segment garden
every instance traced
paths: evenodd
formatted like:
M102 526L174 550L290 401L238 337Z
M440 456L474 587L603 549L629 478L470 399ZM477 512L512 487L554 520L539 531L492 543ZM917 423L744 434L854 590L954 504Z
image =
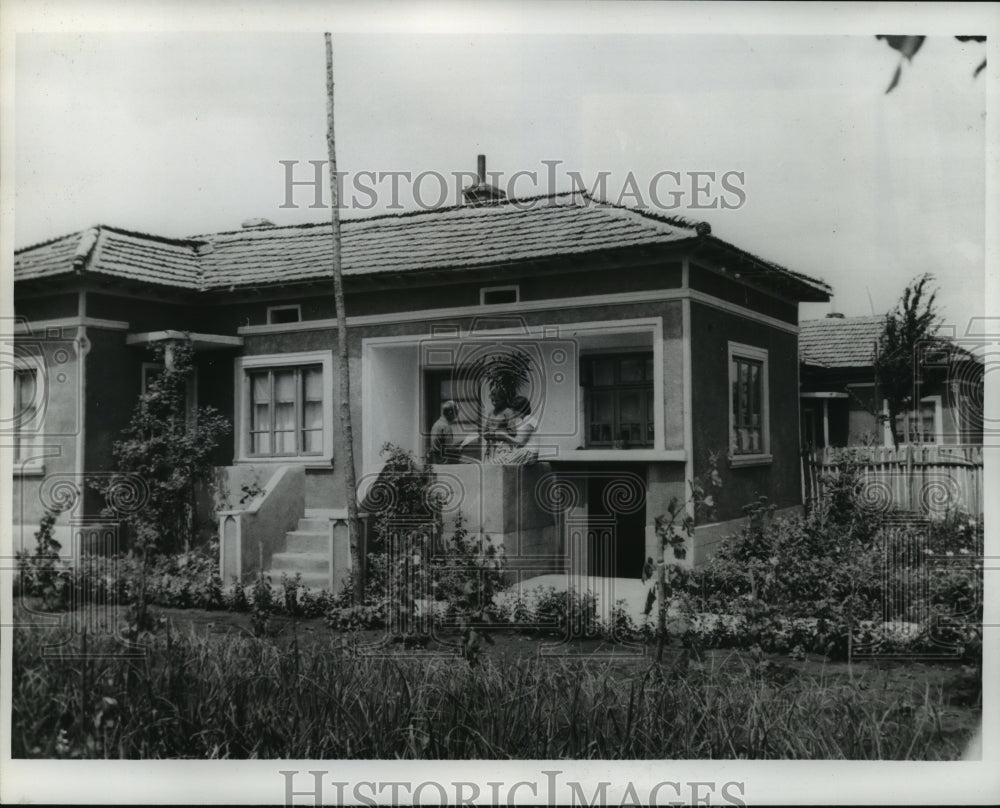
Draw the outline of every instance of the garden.
M445 531L431 469L391 446L379 483L393 491L375 517L364 563L340 593L308 589L296 578L222 581L217 542L198 542L190 485L208 470L212 444L227 426L206 411L193 429L178 418L187 356L181 351L141 398L131 427L115 448L119 467L148 481L149 502L125 518L132 542L128 553L86 556L69 566L54 535L55 512L42 518L33 551L19 554L15 588L11 733L12 756L51 758L418 758L959 759L979 726L982 706L982 519L958 513L936 521L866 508L856 473L844 467L823 480L825 495L800 516L779 518L763 496L746 507L746 525L697 570L683 564L696 519L710 517L718 473L692 482L687 502L673 501L655 523L664 558L649 571L645 609L638 617L621 602L600 607L593 592L572 590L512 591L503 549L467 529L460 519Z
M505 596L504 553L461 526L447 537L425 494L431 473L397 451L386 464L408 527L396 531L393 511L380 514L367 561L363 602L354 603L353 584L338 595L304 588L294 579L222 582L215 547L91 558L71 569L61 565L51 534L51 517L42 522L34 555L22 557L14 648L12 750L15 757L118 758L525 758L958 759L978 727L981 710L982 521L962 515L931 523L901 514L872 514L856 506L849 472L828 481L829 496L800 517L776 519L764 498L747 507L748 524L697 571L671 563L651 583L647 613L638 622L619 604L603 615L590 592L548 590L528 598ZM682 551L683 515L674 531L662 523L665 547Z

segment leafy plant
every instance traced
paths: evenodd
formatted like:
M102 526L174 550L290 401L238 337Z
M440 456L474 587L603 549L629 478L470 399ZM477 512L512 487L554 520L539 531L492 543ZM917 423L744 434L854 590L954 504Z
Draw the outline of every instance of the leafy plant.
M169 345L156 344L153 349L155 358L163 364L163 371L155 376L139 399L121 440L115 441L113 451L117 474L91 481L91 486L104 495L108 505L104 513L122 517L129 529L132 554L140 561L140 573L134 604L137 626L146 624L146 578L150 561L158 553L190 550L195 530L195 500L197 483L212 481L212 456L222 437L230 432L230 423L213 408L203 407L191 414L186 410L187 386L193 372L193 350L187 342L172 340ZM136 478L141 482L140 491L133 491L134 497L146 499L140 507L130 508L120 515L116 510L117 491L134 488Z
M324 644L298 646L295 639L257 640L242 634L206 635L199 632L161 632L149 638L149 654L123 658L114 637L100 633L86 638L87 661L80 656L82 638L69 627L13 631L10 742L13 757L256 759L660 759L959 759L978 716L968 707L955 725L947 691L935 685L917 688L903 682L897 672L869 669L854 679L832 672L811 673L770 659L730 655L666 675L660 666L610 660L478 656L473 665L457 665L454 659L379 658L334 651ZM974 675L956 696L975 705Z
M878 391L886 402L887 414L878 416L886 419L895 447L901 443L896 416L914 408L914 391L920 379L920 362L925 351L938 343L943 347L945 343L936 336L941 320L935 304L937 291L928 288L934 279L932 274L925 274L910 282L893 311L886 316L873 364Z
M57 513L53 511L47 511L40 521L39 530L35 533L36 547L33 555L18 551L16 556L20 580L24 592L42 598L43 608L47 610L63 609L67 606L69 597L68 574L61 563L60 558L61 543L53 537Z
M508 406L530 380L531 358L525 351L519 348L505 348L483 356L478 362L474 372L485 380L491 400Z
M655 532L660 542L659 556L653 563L650 578L655 578L655 582L648 592L645 608L646 616L651 613L654 602L658 601L657 630L657 662L662 661L664 647L668 636L667 615L671 598L680 598L683 602L690 574L689 570L680 564L667 562L667 550L670 550L674 559L682 562L686 557L688 541L692 539L697 518L709 515L715 510L714 495L709 491L721 488L722 482L718 470L719 453L710 452L705 473L699 477L688 481L689 493L687 500L683 502L676 496L672 497L668 505L667 514L657 516L654 521Z
M270 579L261 572L258 576L252 588L252 593L250 603L251 625L254 636L259 637L266 636L268 624L271 616L275 609L274 595Z

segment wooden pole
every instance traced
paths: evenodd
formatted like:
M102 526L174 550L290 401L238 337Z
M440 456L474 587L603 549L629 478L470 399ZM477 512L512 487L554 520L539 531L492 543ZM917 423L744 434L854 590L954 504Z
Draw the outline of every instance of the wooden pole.
M333 61L331 33L325 32L327 99L327 136L329 177L331 200L332 269L338 333L337 366L340 390L340 418L345 448L344 469L349 539L354 577L354 600L357 605L362 602L364 593L364 575L357 498L357 490L351 410L349 352L343 285L339 207L340 203L335 150Z

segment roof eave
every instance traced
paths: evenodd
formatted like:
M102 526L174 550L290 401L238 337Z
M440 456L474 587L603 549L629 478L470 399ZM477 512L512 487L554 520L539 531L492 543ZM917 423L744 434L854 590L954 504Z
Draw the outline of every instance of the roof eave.
M832 287L823 281L795 272L763 259L713 235L700 235L696 240L708 247L738 258L753 265L759 269L762 277L757 279L759 283L770 286L780 293L789 295L799 302L829 302L833 293Z

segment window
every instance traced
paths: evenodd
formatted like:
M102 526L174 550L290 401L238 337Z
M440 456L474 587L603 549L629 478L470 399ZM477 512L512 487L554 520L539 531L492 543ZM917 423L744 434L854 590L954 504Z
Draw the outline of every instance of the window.
M23 366L14 368L14 403L13 422L15 427L14 444L14 462L33 466L32 456L37 448L41 432L42 406L43 396L40 387L42 376L37 367L27 367Z
M322 369L319 365L249 372L251 393L250 412L250 455L275 456L322 455L323 436L322 403Z
M896 431L901 444L933 444L941 442L941 396L929 396L921 398L918 408L896 415ZM892 443L891 435L889 435L888 446Z
M729 415L730 435L730 457L737 461L769 461L768 388L768 362L766 350L730 342L729 347L729 377L730 399Z
M332 441L331 428L333 419L331 385L332 355L328 352L309 352L297 354L245 357L237 361L242 382L240 460L298 457L317 461L328 460L332 455Z
M519 302L519 285L510 285L508 286L487 287L480 290L480 299L482 305L487 305Z
M293 305L289 305L271 306L267 308L267 324L283 324L301 322L301 307L298 303Z
M582 358L581 374L585 391L586 447L635 448L652 448L654 441L654 407L653 384L654 374L652 353L631 353L612 355L595 355Z

